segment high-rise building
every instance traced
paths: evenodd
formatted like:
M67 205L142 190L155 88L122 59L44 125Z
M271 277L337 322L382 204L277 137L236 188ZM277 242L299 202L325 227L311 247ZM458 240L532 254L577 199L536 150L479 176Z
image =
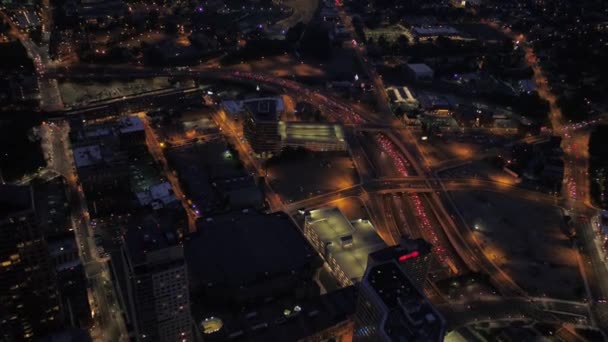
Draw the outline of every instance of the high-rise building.
M63 318L66 325L86 329L92 324L91 309L89 305L87 293L87 280L84 268L78 253L78 245L73 232L65 232L65 233L47 237L47 241L48 249L57 279L57 284L61 303Z
M60 303L55 276L43 232L39 223L39 218L36 212L33 187L26 186L0 185L0 341L27 341L43 336L61 326Z
M396 260L369 265L360 286L355 318L355 328L352 341L371 341L375 342L390 341L443 341L445 333L445 321L439 313L405 273Z
M122 251L123 268L127 281L124 297L128 319L134 329L134 338L138 341L171 342L180 341L187 342L193 340L188 287L188 278L182 245L178 243L175 233L143 228L134 228L129 230L125 236Z
M400 243L394 246L388 247L370 254L368 258L368 265L372 265L390 261L396 261L415 285L422 291L433 259L432 249L432 245L422 239L412 239L405 236L400 239Z
M276 103L276 99L263 99L259 101L247 103L247 109L244 120L243 127L244 135L254 152L258 154L272 153L276 152L280 147L280 143L281 139L278 126L279 116L277 112Z

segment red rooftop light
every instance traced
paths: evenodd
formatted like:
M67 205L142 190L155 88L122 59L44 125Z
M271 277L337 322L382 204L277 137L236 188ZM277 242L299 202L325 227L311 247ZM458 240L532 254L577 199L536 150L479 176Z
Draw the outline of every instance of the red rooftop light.
M417 251L413 251L413 252L399 256L398 260L400 261L398 262L403 262L409 259L418 257L419 256L419 252Z

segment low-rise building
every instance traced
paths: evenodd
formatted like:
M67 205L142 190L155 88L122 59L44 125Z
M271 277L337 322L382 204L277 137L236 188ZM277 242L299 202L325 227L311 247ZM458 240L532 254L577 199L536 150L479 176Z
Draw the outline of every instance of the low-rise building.
M413 26L410 31L414 38L419 40L424 39L435 39L439 37L456 37L461 35L460 31L455 28L451 26L443 25L426 25L422 26Z
M409 75L413 80L418 81L432 81L434 77L434 71L428 65L421 63L415 63L413 64L407 64L407 71Z
M419 104L418 100L414 96L408 87L403 86L399 87L389 87L385 90L393 106L404 106L408 109L418 108Z
M198 329L206 342L216 342L233 340L253 342L286 341L316 342L321 341L348 341L352 340L353 322L352 318L355 311L357 292L354 285L322 295L309 298L289 299L252 306L234 313L195 318Z

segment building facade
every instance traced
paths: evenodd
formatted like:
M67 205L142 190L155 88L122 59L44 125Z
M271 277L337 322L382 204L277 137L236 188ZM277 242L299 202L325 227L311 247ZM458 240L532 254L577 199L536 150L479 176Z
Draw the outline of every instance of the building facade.
M412 282L419 290L423 291L426 279L430 269L433 260L432 247L429 243L422 239L413 239L405 236L400 239L400 244L389 247L370 254L368 260L368 265L378 264L384 262L396 261Z
M386 341L443 341L446 328L445 320L407 276L395 260L368 266L360 287L355 317L355 328L352 340L356 342L363 341L377 342Z
M43 232L35 209L33 188L28 186L0 185L0 270L0 340L9 342L16 341L30 341L54 331L61 326L60 301L57 288L57 284Z
M244 135L254 152L258 154L273 153L277 152L280 147L280 136L278 130L278 120L276 116L269 113L255 113L251 111L246 111L243 126Z
M87 280L84 268L78 253L78 245L73 232L67 232L62 234L58 234L47 238L48 249L56 275L58 288L64 320L67 325L85 329L90 327L93 322L91 315L91 309L89 305L87 291Z
M162 234L140 230L136 230L126 233L122 251L123 267L126 273L127 285L125 298L129 320L134 327L133 336L136 341L185 342L193 341L188 285L188 277L184 258L183 247L176 242L174 237L169 234Z

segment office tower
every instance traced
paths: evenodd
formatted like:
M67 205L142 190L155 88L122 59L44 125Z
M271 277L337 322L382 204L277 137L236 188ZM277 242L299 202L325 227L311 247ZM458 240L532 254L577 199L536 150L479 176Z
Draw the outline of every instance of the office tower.
M134 327L136 341L172 342L179 341L187 342L193 340L189 303L188 280L182 244L178 244L176 236L173 232L161 232L156 229L136 227L129 230L125 235L122 250L123 269L127 279L125 299L129 321Z
M73 232L65 232L65 233L47 237L47 243L49 252L56 276L59 295L65 324L71 326L85 329L90 327L92 323L91 310L88 300L87 289L87 279L85 273L84 266L81 261L78 252L78 246Z
M247 109L244 120L243 127L244 135L254 152L258 154L272 153L276 152L280 147L280 142L281 138L279 134L278 124L279 118L277 111L275 98L246 103Z
M355 317L355 327L353 341L371 341L375 342L386 341L443 341L445 333L445 322L443 318L408 277L396 261L392 260L382 263L369 265L360 286L359 295Z
M397 262L414 284L422 291L433 259L432 249L432 245L422 239L414 239L404 236L400 240L398 245L385 248L376 252L370 254L368 260L368 266L393 260Z
M43 336L61 326L60 313L60 304L55 277L44 237L36 212L33 188L28 186L0 185L0 341L27 341Z

